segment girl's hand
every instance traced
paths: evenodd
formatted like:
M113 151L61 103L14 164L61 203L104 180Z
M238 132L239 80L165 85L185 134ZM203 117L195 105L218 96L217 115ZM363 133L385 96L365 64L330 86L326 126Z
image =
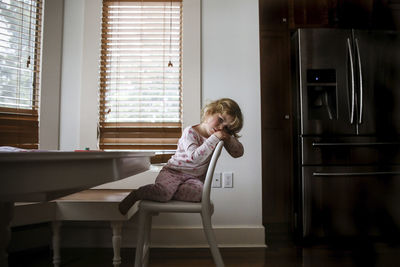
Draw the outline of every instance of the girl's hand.
M214 133L214 135L216 135L220 140L224 140L224 141L229 139L232 136L224 130L221 130Z

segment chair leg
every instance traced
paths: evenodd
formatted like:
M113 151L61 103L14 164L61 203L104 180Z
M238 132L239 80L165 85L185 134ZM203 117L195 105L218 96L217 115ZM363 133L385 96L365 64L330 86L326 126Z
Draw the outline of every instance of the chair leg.
M53 221L52 224L52 238L53 258L53 263L54 267L59 267L61 262L60 253L60 232L61 222L59 221Z
M145 211L141 210L139 212L139 219L137 235L137 241L135 259L135 267L143 267L148 256L149 250L149 239L151 227L151 214Z
M115 267L119 267L121 263L121 259L120 252L122 236L122 222L120 221L113 221L111 222L112 234L113 254L114 254L113 259L113 266Z
M201 215L203 224L203 228L208 242L210 247L211 252L215 263L217 267L224 267L224 263L218 247L214 232L212 227L211 220L211 214L208 212L202 212Z

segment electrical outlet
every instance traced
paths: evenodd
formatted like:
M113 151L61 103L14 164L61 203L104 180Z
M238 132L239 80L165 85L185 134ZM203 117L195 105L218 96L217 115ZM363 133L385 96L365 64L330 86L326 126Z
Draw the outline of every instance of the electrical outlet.
M224 172L223 175L223 184L224 188L232 188L233 186L233 173L231 172Z
M215 188L220 188L222 187L221 178L221 173L214 173L212 183L212 187Z

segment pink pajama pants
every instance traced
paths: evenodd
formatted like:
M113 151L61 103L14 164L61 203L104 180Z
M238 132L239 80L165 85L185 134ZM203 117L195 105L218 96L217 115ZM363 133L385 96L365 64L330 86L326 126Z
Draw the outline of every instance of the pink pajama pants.
M143 186L139 188L136 192L136 198L141 199L152 200L162 202L166 202L172 199L183 201L200 202L202 196L203 182L197 177L182 173L174 170L167 167L164 167L160 172L156 179L155 183Z

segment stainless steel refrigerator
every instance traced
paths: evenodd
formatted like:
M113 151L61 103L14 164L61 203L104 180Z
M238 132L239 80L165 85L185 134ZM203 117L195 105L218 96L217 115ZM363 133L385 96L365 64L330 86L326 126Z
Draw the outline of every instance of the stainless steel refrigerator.
M400 34L395 32L330 29L299 29L292 38L292 69L295 141L295 203L294 207L295 227L300 238L312 238L346 236L368 236L380 238L399 235L400 227Z

